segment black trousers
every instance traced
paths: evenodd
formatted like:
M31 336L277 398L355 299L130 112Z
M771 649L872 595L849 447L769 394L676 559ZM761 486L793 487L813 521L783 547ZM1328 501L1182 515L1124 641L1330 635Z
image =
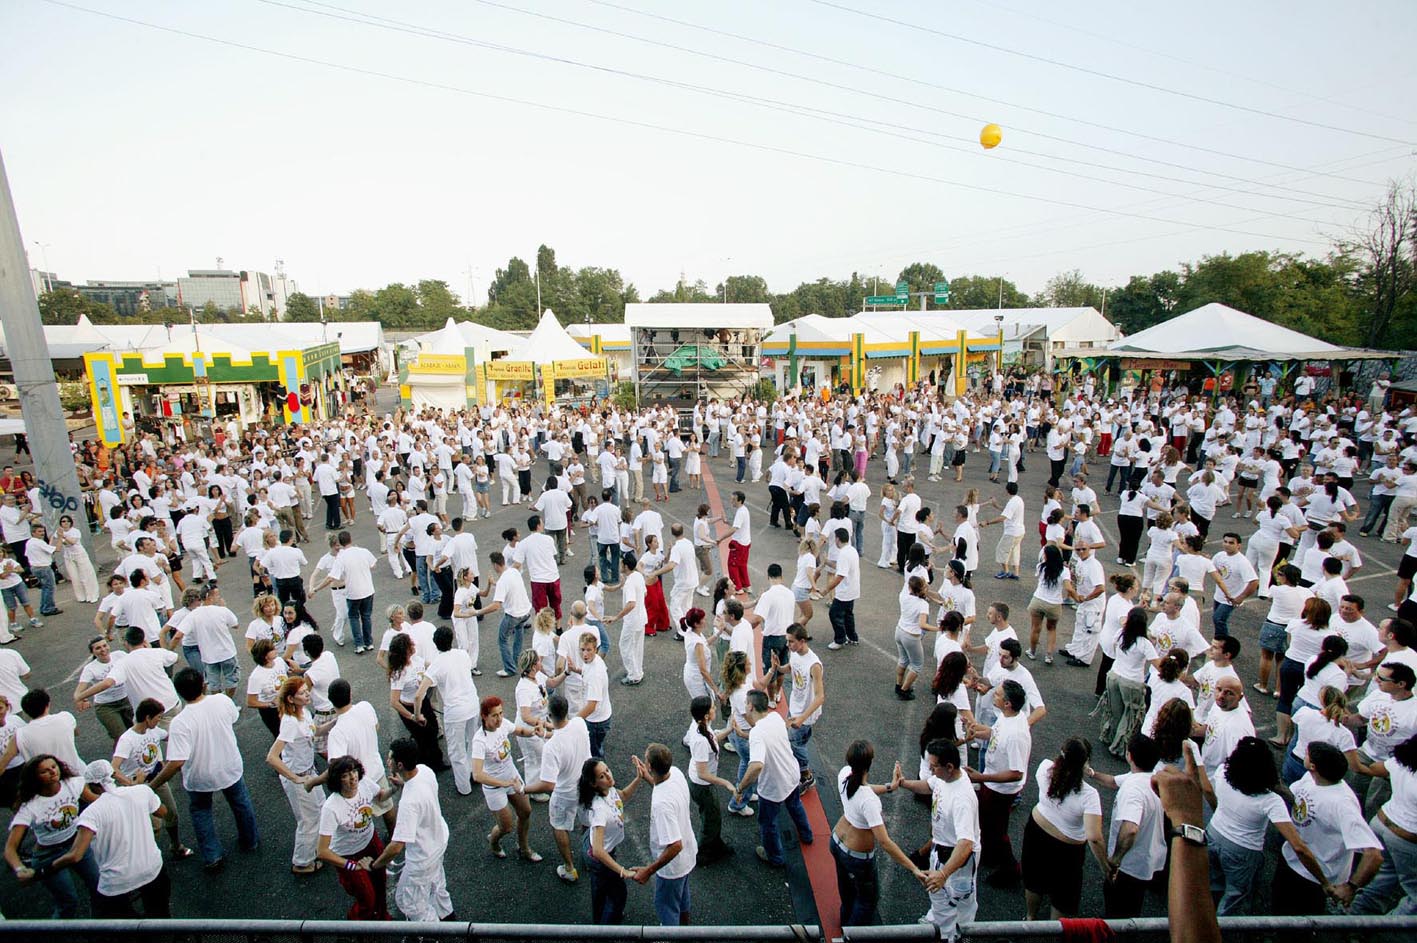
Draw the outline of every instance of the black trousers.
M446 566L431 573L442 594L438 603L438 618L448 620L452 618L456 588L451 566Z
M129 893L110 897L95 893L92 897L95 916L102 918L166 918L170 916L170 882L165 867L147 884ZM142 904L141 915L134 907L135 900L140 900Z
M301 577L283 579L279 578L273 580L276 594L282 606L294 600L303 605L306 600L304 582Z
M772 484L769 488L771 500L771 508L770 525L775 527L779 525L779 514L784 517L790 525L792 523L786 489Z
M326 506L326 529L338 529L341 525L341 517L339 499L338 493L330 495L323 495Z
M1119 871L1115 881L1104 881L1103 887L1104 907L1104 916L1108 919L1125 919L1139 917L1142 912L1147 882ZM1278 867L1284 868L1282 861Z
M905 565L908 555L910 547L916 542L916 535L913 533L907 533L901 530L897 530L897 568L899 572L904 573Z

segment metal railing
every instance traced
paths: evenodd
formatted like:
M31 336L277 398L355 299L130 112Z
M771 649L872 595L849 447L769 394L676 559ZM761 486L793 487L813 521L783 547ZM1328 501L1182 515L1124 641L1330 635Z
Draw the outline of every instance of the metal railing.
M272 920L17 920L0 922L0 936L43 943L86 943L101 938L106 943L327 943L425 940L478 942L595 940L601 943L720 941L727 943L828 943L817 925L717 926L598 926L574 924L485 924L468 922L436 923ZM1417 917L1365 917L1343 915L1315 917L1250 916L1219 919L1224 941L1344 941L1360 939L1365 943L1417 939ZM1065 934L1059 921L1048 920L1028 922L980 922L962 927L962 939L972 941L1063 940ZM838 939L846 943L931 943L939 938L933 926L910 924L845 928ZM1116 938L1127 943L1169 939L1170 925L1165 917L1107 921Z

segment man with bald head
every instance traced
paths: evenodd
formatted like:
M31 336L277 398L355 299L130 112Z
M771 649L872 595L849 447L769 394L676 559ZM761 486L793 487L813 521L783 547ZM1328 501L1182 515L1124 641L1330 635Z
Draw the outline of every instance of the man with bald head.
M1219 679L1215 686L1215 703L1204 724L1195 724L1194 735L1203 737L1201 759L1208 776L1213 778L1242 738L1255 736L1255 730L1244 695L1243 683L1237 677L1226 676Z

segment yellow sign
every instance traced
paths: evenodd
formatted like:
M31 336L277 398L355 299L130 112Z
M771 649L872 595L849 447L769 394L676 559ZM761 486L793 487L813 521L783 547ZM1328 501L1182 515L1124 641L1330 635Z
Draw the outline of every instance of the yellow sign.
M530 381L534 380L533 363L524 361L517 361L493 360L486 365L486 374L488 379L503 381Z
M606 359L599 357L590 357L571 360L556 361L553 365L555 378L566 378L603 375L606 368Z
M466 372L466 358L462 355L441 355L421 353L409 367L409 372L413 374L443 374L460 375Z

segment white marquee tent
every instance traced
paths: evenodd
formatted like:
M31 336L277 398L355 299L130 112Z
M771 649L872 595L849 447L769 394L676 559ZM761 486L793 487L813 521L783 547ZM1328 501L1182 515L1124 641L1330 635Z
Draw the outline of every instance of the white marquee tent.
M1354 352L1219 303L1210 303L1112 343L1108 351L1142 357L1149 355L1176 359L1253 360L1315 360L1348 359Z

